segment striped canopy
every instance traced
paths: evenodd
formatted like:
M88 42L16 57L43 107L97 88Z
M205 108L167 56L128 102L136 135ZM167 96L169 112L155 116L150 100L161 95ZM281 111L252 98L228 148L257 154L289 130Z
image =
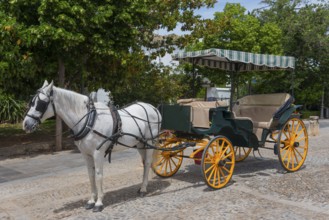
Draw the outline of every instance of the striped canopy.
M219 69L237 72L256 71L281 70L293 70L295 67L295 58L288 56L281 56L262 54L257 54L245 52L231 50L219 49L211 48L211 49L189 52L180 52L172 56L173 60L194 63L198 65L206 66Z

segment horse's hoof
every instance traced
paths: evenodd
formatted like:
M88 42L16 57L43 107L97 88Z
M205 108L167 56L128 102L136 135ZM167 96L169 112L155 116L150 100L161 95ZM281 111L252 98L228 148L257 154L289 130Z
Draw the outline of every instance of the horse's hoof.
M96 203L88 203L85 205L85 209L88 210L94 208L95 204Z
M139 188L138 193L140 196L140 197L144 197L146 194L146 192L141 192L141 188L140 190Z
M103 209L103 205L99 206L94 206L93 208L93 212L101 212Z

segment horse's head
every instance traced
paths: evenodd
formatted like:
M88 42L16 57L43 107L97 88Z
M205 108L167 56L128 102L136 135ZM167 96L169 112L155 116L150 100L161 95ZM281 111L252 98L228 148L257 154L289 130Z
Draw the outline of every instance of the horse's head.
M53 104L53 83L52 81L49 85L46 79L42 87L38 90L36 94L31 101L29 105L29 109L24 119L23 124L23 130L24 130L28 133L35 131L38 125L45 120L55 115L55 110Z

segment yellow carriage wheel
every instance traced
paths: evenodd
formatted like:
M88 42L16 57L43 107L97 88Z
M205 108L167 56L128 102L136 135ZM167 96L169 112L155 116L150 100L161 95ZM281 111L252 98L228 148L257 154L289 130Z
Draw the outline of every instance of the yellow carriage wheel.
M214 189L219 189L224 187L230 180L232 176L234 170L235 164L235 156L234 149L230 141L226 137L222 136L217 136L212 139L208 144L205 149L203 153L202 160L202 173L205 181L208 186Z
M244 147L240 147L234 146L235 157L235 161L238 162L240 162L246 159L250 153L252 149L253 148Z
M278 138L279 161L285 170L292 172L299 170L303 164L306 158L308 150L308 136L306 127L302 120L298 118L290 118L286 123L282 129Z
M152 168L156 175L160 176L161 177L170 177L174 175L179 169L182 163L183 159L183 150L175 151L165 150L167 151L161 150L155 150L154 153ZM168 134L160 136L159 147L169 149L180 144L181 142L172 134L168 136Z

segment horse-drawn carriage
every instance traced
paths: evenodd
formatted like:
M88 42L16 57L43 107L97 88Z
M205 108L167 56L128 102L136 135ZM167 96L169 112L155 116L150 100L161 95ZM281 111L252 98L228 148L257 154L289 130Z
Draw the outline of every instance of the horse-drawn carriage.
M290 172L299 170L305 161L308 148L308 136L306 128L296 111L300 106L294 105L294 99L289 93L280 93L276 94L250 95L239 99L233 104L232 93L229 107L217 102L200 102L182 103L174 105L160 105L160 111L163 117L162 129L167 130L160 138L160 147L163 151L158 151L156 159L153 165L153 169L156 174L163 177L173 176L178 170L182 163L183 158L189 158L194 159L196 164L200 164L204 179L208 186L217 189L224 187L230 180L234 171L235 163L243 160L248 156L252 149L268 148L265 143L273 143L273 151L278 157L283 168ZM173 59L182 62L188 62L197 65L205 66L230 72L232 82L239 72L254 71L287 70L294 70L295 61L293 57L257 54L212 48L207 50L190 52L182 52L174 55ZM189 155L184 155L184 150L188 147L194 147L193 153ZM231 83L231 93L235 90L234 83Z
M196 164L200 164L204 179L208 186L217 189L224 187L230 180L234 171L235 163L244 160L248 155L252 149L256 150L260 148L264 148L267 142L273 143L273 147L274 153L278 155L280 163L284 169L291 172L299 170L306 158L308 146L308 139L306 127L303 122L296 113L298 106L293 104L294 100L292 96L286 93L280 93L278 94L252 95L246 96L238 100L233 107L233 111L229 111L227 106L221 106L221 103L196 101L188 103L183 103L172 105L161 105L159 109L163 117L162 128L166 130L160 137L160 149L153 164L153 170L158 176L165 177L169 177L175 174L179 169L182 163L183 158L189 158L194 159ZM184 150L189 147L194 147L193 153L189 155L184 155Z
M70 91L56 87L52 84L45 81L32 100L28 111L23 122L23 129L27 132L33 132L41 122L56 115L62 119L72 131L76 146L79 148L86 162L92 191L91 196L84 208L97 212L103 209L103 192L102 185L104 156L109 155L114 145L137 148L142 158L144 166L143 179L139 193L143 196L147 192L148 176L153 157L153 149L158 150L152 167L156 174L163 177L168 177L174 175L182 164L183 157L193 158L202 168L202 173L207 184L211 187L217 189L224 187L232 177L236 161L241 161L246 158L252 149L256 150L265 146L265 142L274 142L274 153L278 155L283 168L292 172L300 169L306 158L308 147L308 138L306 129L304 124L295 112L299 106L294 105L293 97L286 93L267 95L253 95L240 98L233 107L231 98L230 109L222 103L216 101L208 102L189 100L183 100L180 104L172 105L161 105L158 110L150 104L137 102L117 110L113 105L107 106L103 103L94 103L89 97ZM221 69L238 71L278 69L289 69L294 68L294 59L285 57L265 55L255 55L247 53L213 49L205 51L188 53L178 57L196 64L205 65ZM194 152L190 156L183 155L184 150L188 147L195 147ZM159 136L161 121L164 132ZM160 138L158 146L154 146L157 138ZM231 90L235 91L232 84Z

